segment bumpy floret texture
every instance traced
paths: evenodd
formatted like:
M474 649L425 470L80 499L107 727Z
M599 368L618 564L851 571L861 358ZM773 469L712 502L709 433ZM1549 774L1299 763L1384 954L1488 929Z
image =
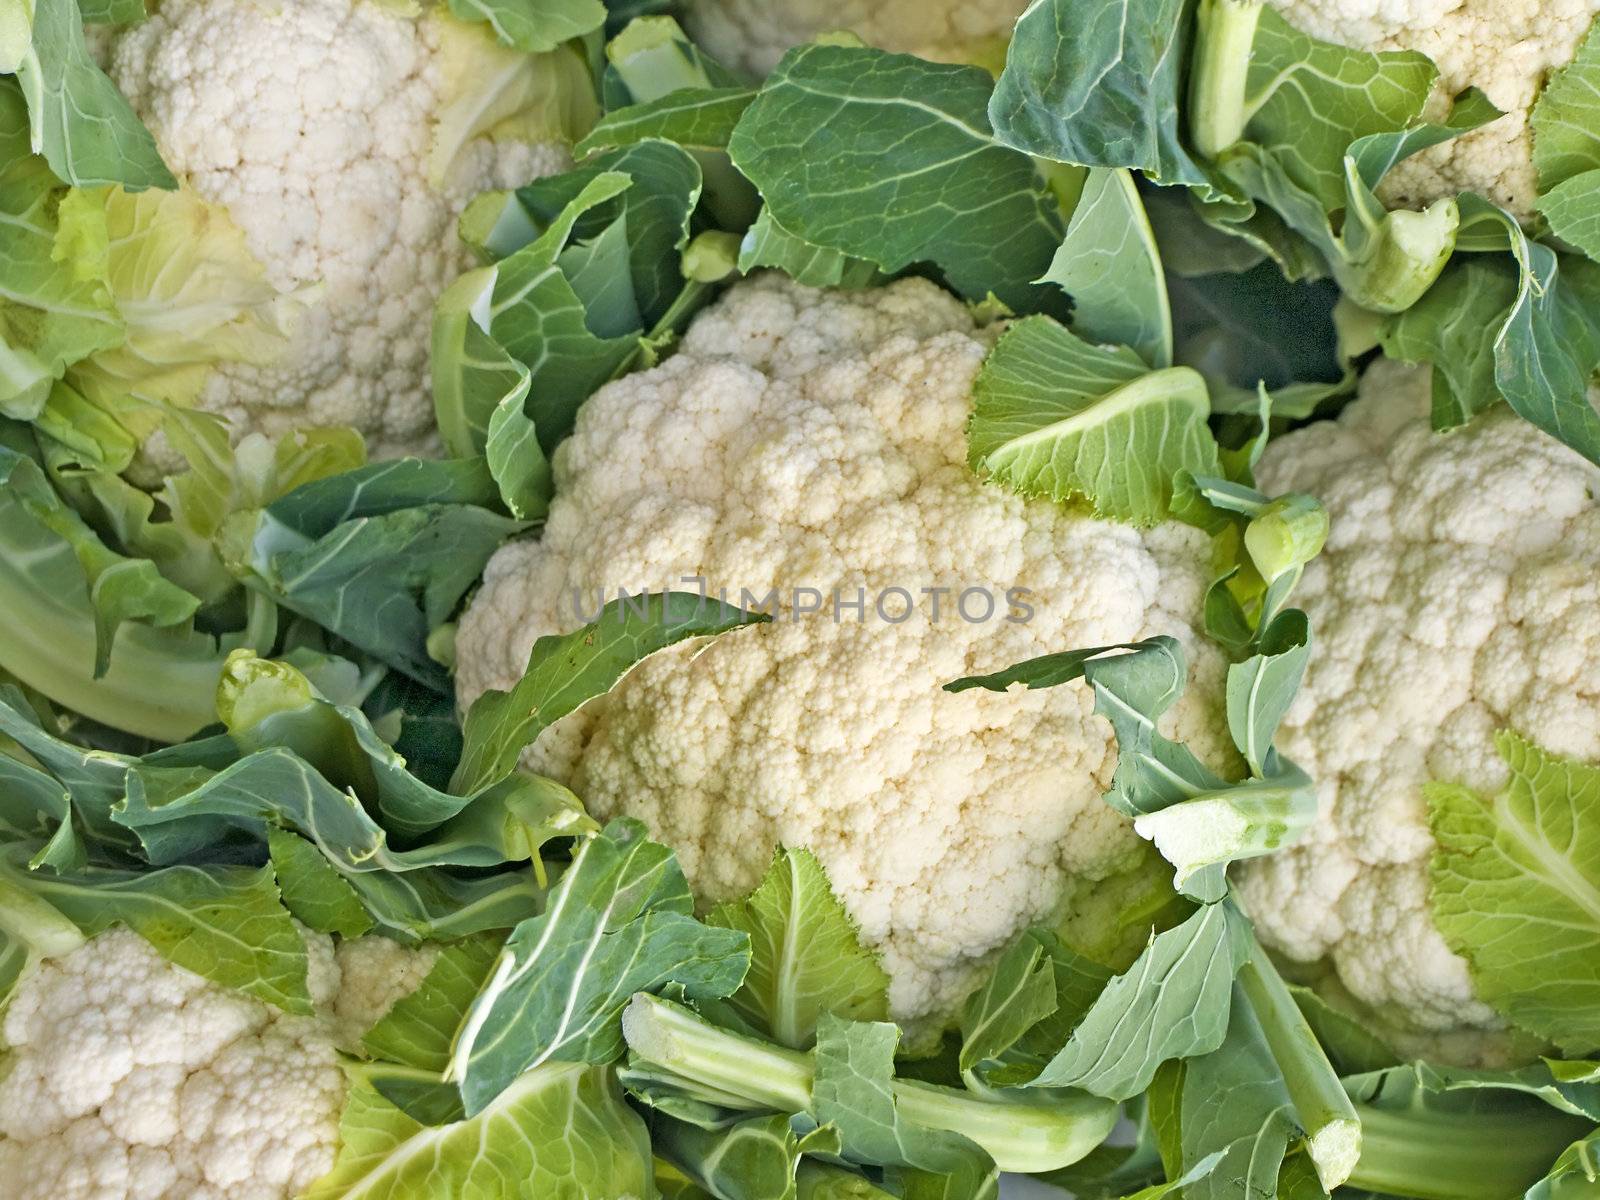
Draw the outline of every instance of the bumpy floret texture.
M1429 56L1441 71L1433 103L1434 115L1441 114L1450 97L1472 84L1483 90L1506 115L1486 126L1425 151L1399 164L1383 183L1384 198L1392 204L1418 206L1462 190L1478 191L1524 219L1532 215L1538 183L1532 161L1531 109L1552 70L1569 62L1600 9L1600 0L1526 0L1508 5L1494 0L1268 0L1294 25L1326 41L1373 50L1415 49Z
M776 589L774 622L646 659L607 697L553 727L534 745L528 762L568 782L599 815L633 814L675 848L702 900L723 900L755 885L777 844L811 847L892 976L891 1008L902 1019L949 1012L986 956L1026 922L1050 913L1070 876L1103 877L1130 864L1139 843L1100 797L1114 767L1114 739L1081 685L1030 693L942 692L942 683L1051 651L1173 632L1190 643L1206 580L1204 539L1174 526L1146 534L983 484L967 470L964 432L972 383L989 342L962 304L924 280L863 292L822 292L760 275L736 286L694 324L674 358L601 388L582 408L574 435L555 453L557 492L542 539L508 544L493 559L457 637L460 700L515 681L536 636L572 630L617 590L693 589L685 574L750 607ZM1175 714L1176 729L1206 753L1225 741L1215 714L1194 702ZM1221 662L1200 649L1197 697L1216 693ZM1009 588L1025 588L1028 613L1005 602Z
M469 262L453 226L461 206L481 189L518 185L566 165L563 147L478 138L458 156L447 179L429 179L429 158L447 89L445 38L472 35L433 10L416 17L376 0L165 0L147 20L115 36L109 49L110 73L154 135L168 166L204 199L225 206L274 285L287 294L318 288L288 350L270 365L223 364L208 378L197 406L226 418L238 436L257 429L275 437L300 426L352 425L363 431L376 457L434 450L437 438L427 384L428 333L433 299Z
M1015 22L1028 5L1026 0L792 0L692 0L685 17L690 34L718 60L755 75L768 73L788 49L828 32L850 31L872 45L937 61L999 63Z
M136 934L116 927L60 959L44 962L17 986L0 1031L10 1057L0 1089L0 1173L9 1200L279 1200L296 1195L332 1167L346 1085L335 1050L342 1037L359 1036L426 973L426 956L371 939L343 944L337 954L329 939L308 934L309 987L318 1016L292 1016L173 965Z
M1302 688L1283 725L1281 748L1318 780L1320 819L1306 842L1250 864L1239 881L1248 908L1267 944L1299 961L1327 960L1349 992L1395 1026L1399 1038L1497 1028L1494 1012L1475 997L1465 962L1449 950L1430 916L1428 866L1433 845L1422 787L1429 780L1461 782L1491 793L1507 780L1492 739L1499 728L1514 728L1557 753L1595 761L1600 752L1600 470L1502 407L1463 429L1441 435L1428 427L1428 371L1382 362L1364 377L1360 398L1335 421L1311 426L1269 446L1259 472L1266 490L1300 489L1320 496L1332 517L1330 538L1296 593L1315 630L1316 648ZM1473 1039L1463 1036L1443 1052L1473 1058Z

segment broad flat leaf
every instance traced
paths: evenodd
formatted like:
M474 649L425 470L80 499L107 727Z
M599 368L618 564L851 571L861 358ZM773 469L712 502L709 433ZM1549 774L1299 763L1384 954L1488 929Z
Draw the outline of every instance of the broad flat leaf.
M1111 1099L1126 1100L1146 1090L1162 1062L1209 1053L1221 1044L1227 1027L1233 979L1249 952L1249 925L1226 904L1203 905L1186 922L1157 936L1129 970L1111 980L1063 1045L1028 1086L1041 1087L1077 1087Z
M924 261L935 265L958 293L977 302L992 293L1019 313L1056 306L1050 291L1033 283L1045 270L1063 234L1055 198L1027 156L1003 146L992 134L985 110L991 88L990 75L978 68L942 65L868 49L814 44L791 51L771 75L736 127L728 148L734 163L756 186L776 222L806 242L872 261L889 274Z
M43 847L29 864L34 868L45 867L58 871L74 871L85 865L86 852L71 819L71 802L68 792L61 782L6 752L0 750L0 842L43 842ZM0 689L0 707L17 697L13 688Z
M1162 184L1201 184L1206 173L1182 145L1180 96L1190 40L1184 0L1124 0L1086 5L1074 0L1040 0L1020 18L988 111L998 138L1030 154L1063 162L1138 169Z
M687 884L670 850L647 840L637 822L615 821L602 833L585 841L549 898L545 912L520 924L511 934L455 1041L448 1076L459 1088L468 1115L484 1110L521 1073L550 1061L610 1062L623 1050L619 1015L633 994L676 984L691 998L716 998L731 994L742 981L749 964L749 940L744 934L697 923Z
M804 1049L812 1043L819 1015L825 1012L860 1021L886 1018L888 978L875 954L861 947L858 927L832 892L824 869L810 850L779 849L763 882L744 900L718 906L706 917L709 924L741 931L750 938L750 967L744 983L731 999L732 1004L785 1045Z
M371 1082L356 1079L340 1124L340 1152L332 1170L302 1194L301 1200L406 1200L421 1195L451 1196L453 1200L629 1200L653 1194L649 1140L644 1124L625 1103L606 1067L550 1063L522 1075L475 1117L435 1127L423 1125L384 1098Z
M363 1047L376 1058L440 1074L448 1065L452 1040L457 1029L494 964L500 948L500 938L482 935L459 940L443 947L420 987L402 999L362 1038Z
M110 79L96 66L85 45L77 0L50 0L35 7L31 51L17 67L17 76L28 104L33 149L44 156L57 176L76 187L119 183L133 191L149 187L176 189L177 181L163 164L152 137Z
M514 517L523 521L536 521L545 517L553 487L550 463L539 440L536 422L526 415L524 408L528 378L524 373L519 386L499 399L490 413L484 451L488 467L499 488L501 500ZM484 348L493 343L484 335Z
M123 797L127 773L134 760L121 755L87 749L55 736L41 726L38 716L21 691L11 684L0 685L0 734L16 743L64 789L65 796L91 836L113 848L132 848L133 838L112 820L112 809ZM44 792L46 782L32 777L26 787L40 809L38 816L48 818L58 803ZM24 764L7 757L7 774L14 789L24 785L15 773ZM7 806L25 804L19 794ZM48 831L40 827L34 836L48 836ZM12 809L11 823L22 817Z
M1547 218L1553 235L1600 262L1600 167L1560 182L1539 198L1539 211Z
M755 96L754 88L731 86L679 89L652 100L607 112L573 149L574 156L580 160L594 151L614 148L653 138L670 141L690 150L725 149L738 121Z
M1250 53L1245 99L1248 116L1244 135L1283 166L1290 179L1316 197L1326 211L1345 204L1344 156L1354 141L1365 136L1403 130L1420 117L1438 71L1424 54L1409 50L1374 53L1320 41L1294 28L1271 6L1262 9Z
M1436 783L1426 789L1436 847L1431 866L1434 921L1448 943L1468 961L1478 994L1517 1024L1554 1042L1571 1055L1600 1049L1600 769L1549 754L1506 731L1495 740L1512 776L1506 789L1491 799L1462 786Z
M489 931L506 931L542 911L547 893L532 870L525 868L508 870L485 876L459 876L444 870L426 868L403 873L357 872L346 877L382 933L407 943L450 940Z
M176 866L154 871L126 871L91 868L68 874L29 873L24 879L14 869L5 870L9 878L64 913L90 937L120 922L142 936L169 960L223 987L239 990L292 1013L309 1014L313 1009L306 983L306 948L287 910L281 905L271 869L228 866Z
M599 0L450 0L449 9L456 17L469 22L480 21L488 24L498 39L506 45L531 53L539 53L553 50L563 42L599 30L606 20L606 6Z
M915 1125L900 1113L894 1087L894 1056L900 1034L898 1026L885 1022L853 1022L825 1014L818 1023L812 1114L820 1124L838 1128L844 1158L867 1163L906 1167L950 1177L951 1196L977 1197L991 1184L993 1167L986 1154L960 1134Z
M305 616L403 673L440 691L450 688L448 672L426 652L427 635L450 615L494 551L519 524L485 507L498 490L482 459L429 461L406 459L376 464L303 485L261 510L248 537L246 582L292 612Z
M509 692L488 690L472 704L464 720L465 747L450 790L465 795L502 779L514 769L521 751L535 740L543 730L590 699L611 689L627 670L649 654L689 638L713 635L770 619L763 614L746 612L691 593L657 593L612 601L596 621L570 634L541 637L532 647L524 674Z
M1152 371L1131 349L1091 346L1050 318L1036 315L1013 324L992 350L974 384L974 411L968 434L970 466L1026 496L1086 500L1099 515L1140 525L1152 525L1167 516L1175 477L1181 470L1204 474L1216 471L1216 444L1206 424L1210 406L1202 376L1181 366Z
M1600 37L1592 27L1569 62L1551 75L1529 117L1534 134L1533 161L1538 174L1541 193L1548 193L1558 185L1600 167Z
M1171 366L1173 350L1172 323L1160 253L1130 172L1121 168L1092 168L1086 180L1063 241L1043 279L1060 285L1074 300L1073 331L1089 342L1129 346L1152 368Z
M374 923L356 892L329 863L320 850L304 838L287 830L271 829L267 833L271 861L283 904L301 923L318 932L356 938L368 932Z

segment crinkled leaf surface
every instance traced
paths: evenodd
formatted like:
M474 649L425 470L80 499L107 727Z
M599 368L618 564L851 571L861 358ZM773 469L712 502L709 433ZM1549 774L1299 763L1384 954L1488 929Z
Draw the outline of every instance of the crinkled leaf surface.
M477 1116L438 1126L423 1125L382 1096L372 1083L356 1079L340 1124L340 1153L332 1170L303 1194L302 1200L406 1200L424 1194L448 1195L455 1200L631 1200L652 1194L649 1138L642 1120L625 1104L608 1068L550 1062L520 1076Z
M1132 349L1091 345L1047 316L1033 316L1012 324L990 353L974 385L974 410L968 436L971 467L1028 496L1087 500L1100 515L1144 526L1165 518L1178 472L1215 473L1216 443L1206 423L1210 409L1205 383L1199 374L1183 366L1152 371Z
M1450 946L1468 960L1478 994L1519 1025L1554 1042L1569 1053L1588 1053L1600 1047L1600 769L1546 753L1508 731L1497 737L1497 747L1512 775L1505 790L1491 798L1457 785L1434 783L1426 790L1436 847L1431 867L1434 920Z

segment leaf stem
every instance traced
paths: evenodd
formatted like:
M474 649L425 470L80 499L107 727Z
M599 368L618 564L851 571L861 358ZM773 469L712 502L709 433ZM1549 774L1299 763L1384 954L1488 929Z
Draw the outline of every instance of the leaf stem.
M813 1055L721 1029L681 1005L647 994L635 996L623 1014L623 1032L630 1048L629 1073L669 1085L683 1095L722 1107L790 1113L810 1111L814 1074ZM979 1145L1004 1170L1031 1174L1060 1168L1078 1161L1103 1142L1116 1122L1120 1106L1101 1098L1066 1090L1053 1091L1044 1103L1025 1103L1008 1097L989 1099L962 1090L909 1080L896 1080L892 1086L896 1105L906 1119L927 1128L957 1132Z

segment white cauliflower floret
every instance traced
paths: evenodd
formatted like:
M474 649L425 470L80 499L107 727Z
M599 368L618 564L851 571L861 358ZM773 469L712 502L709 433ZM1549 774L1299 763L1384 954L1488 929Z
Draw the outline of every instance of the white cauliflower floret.
M1538 185L1532 161L1531 110L1552 70L1569 62L1600 9L1600 0L1531 0L1509 5L1492 0L1269 0L1293 25L1321 39L1370 50L1412 49L1426 54L1440 69L1431 115L1441 115L1449 97L1475 84L1506 114L1482 128L1438 145L1400 163L1379 189L1388 203L1416 207L1463 190L1478 191L1523 219L1532 215Z
M684 16L688 32L718 61L755 75L768 73L790 47L811 41L824 32L850 31L871 45L936 61L994 63L997 70L1015 23L1028 5L1028 0L788 0L692 0Z
M1294 433L1270 445L1258 472L1267 491L1294 489L1319 495L1332 517L1328 547L1307 570L1295 599L1309 613L1317 644L1303 686L1283 725L1280 746L1318 781L1321 818L1307 842L1244 866L1240 890L1266 944L1298 961L1327 959L1349 992L1395 1026L1399 1037L1499 1027L1495 1013L1475 997L1465 962L1450 951L1430 918L1428 867L1433 845L1422 788L1429 780L1461 782L1490 793L1506 783L1506 770L1492 743L1495 730L1511 727L1560 755L1600 759L1600 509L1594 501L1600 470L1502 406L1450 434L1429 429L1429 371L1380 361L1364 377L1360 398L1338 418ZM1472 1056L1459 1038L1454 1054Z
M425 975L431 957L376 938L344 943L337 956L329 939L308 933L308 986L318 1016L291 1016L171 964L141 937L119 926L61 958L45 961L24 978L10 1000L0 1035L9 1052L0 1086L0 1170L9 1200L277 1200L296 1195L332 1167L346 1085L336 1049L341 1034L358 1036ZM354 1011L371 1020L359 1028L350 1021ZM345 996L357 998L347 1013Z
M1129 826L1101 800L1115 763L1114 738L1081 684L1028 693L942 692L942 683L1048 652L1175 632L1198 654L1194 698L1218 693L1222 660L1191 633L1207 580L1205 538L1175 525L1147 534L979 482L965 465L971 385L989 344L963 305L927 281L911 279L866 292L822 292L767 274L736 285L691 327L677 356L598 390L555 457L556 495L542 539L508 544L492 560L458 635L459 700L513 683L536 637L575 628L618 590L694 589L679 577L700 574L735 603L815 587L826 608L647 658L606 697L554 726L531 749L528 762L568 782L599 815L633 814L675 849L703 901L744 893L766 870L775 844L811 847L892 975L891 1010L902 1019L950 1012L987 956L1026 923L1050 912L1071 875L1100 878L1129 865L1139 845ZM1225 754L1218 716L1191 699L1173 717L1200 754ZM850 604L865 590L866 615L831 608L833 588ZM1006 605L1007 588L1025 588L1031 619Z
M205 200L225 206L273 285L286 294L317 289L285 352L268 365L225 361L204 381L197 407L225 417L236 437L257 429L275 437L300 426L352 425L365 433L374 457L434 450L438 442L428 385L428 334L434 298L470 261L453 228L458 211L478 190L519 185L562 168L570 160L562 144L471 137L450 158L447 172L429 171L447 109L467 70L490 74L528 57L495 46L488 31L459 24L431 6L418 17L379 0L165 0L147 20L115 35L109 50L109 73L151 130L170 169ZM171 465L158 444L151 448L158 463ZM500 99L483 83L485 102Z

